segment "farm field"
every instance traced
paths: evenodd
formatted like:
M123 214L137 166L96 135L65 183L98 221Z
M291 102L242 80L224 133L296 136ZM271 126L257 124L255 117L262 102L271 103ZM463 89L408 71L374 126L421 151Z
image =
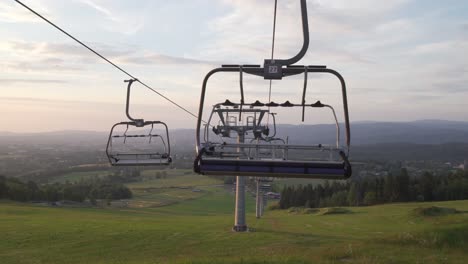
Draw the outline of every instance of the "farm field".
M245 233L234 233L230 230L233 224L234 195L216 179L187 174L158 184L159 179L141 183L129 184L132 191L140 188L159 189L154 193L136 192L134 200L153 204L149 206L131 206L124 208L55 208L0 201L0 263L464 263L468 256L468 201L394 204L365 207L345 207L342 214L305 214L289 212L285 210L267 211L261 220L254 217L254 199L246 194L248 211L247 222L253 231ZM455 208L460 212L432 216L423 214L417 208L432 206ZM202 192L192 192L195 187ZM163 203L168 198L171 203Z
M59 183L72 182L77 182L81 180L87 180L93 178L97 178L109 175L109 171L105 170L99 170L101 171L80 172L72 172L61 175L50 180L48 181L52 183L58 182Z
M223 183L222 178L211 178L199 176L194 174L189 170L166 170L167 177L163 178L155 179L153 175L162 171L156 171L148 170L142 172L143 180L144 181L127 184L127 185L132 191L134 198L128 201L128 206L132 208L143 208L164 206L198 198L200 198L213 192L219 191L223 189Z

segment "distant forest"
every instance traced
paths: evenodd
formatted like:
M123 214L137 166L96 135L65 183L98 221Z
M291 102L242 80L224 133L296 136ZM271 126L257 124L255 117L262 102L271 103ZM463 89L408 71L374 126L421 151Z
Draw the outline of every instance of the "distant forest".
M64 200L78 202L83 202L88 199L92 204L96 204L96 199L104 199L108 201L119 199L127 199L132 198L132 193L130 189L123 185L124 178L117 175L111 175L106 177L90 180L84 180L74 183L61 183L45 184L39 185L32 181L24 182L17 178L8 178L0 175L0 199L7 199L24 202L31 201L40 201L55 202Z
M440 176L425 172L421 177L410 177L406 169L402 169L398 175L389 175L385 177L381 177L373 178L369 177L356 181L341 183L336 181L331 183L327 181L324 185L287 186L283 188L278 206L282 209L286 209L292 207L300 207L313 208L343 206L358 206L379 204L396 202L425 201L435 201L458 200L468 199L468 171L459 171L446 176Z

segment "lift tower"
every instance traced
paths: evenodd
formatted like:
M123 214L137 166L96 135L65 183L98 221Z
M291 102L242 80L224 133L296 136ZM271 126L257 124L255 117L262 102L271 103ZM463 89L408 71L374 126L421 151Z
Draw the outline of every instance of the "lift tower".
M223 103L215 105L213 109L213 114L218 116L220 121L219 125L213 127L213 133L224 138L233 138L233 133L237 138L237 142L238 146L235 152L226 153L222 156L230 156L234 158L241 158L248 155L242 146L245 142L245 138L246 134L258 135L267 134L268 132L268 127L261 125L264 115L268 114L268 110L262 109L258 109L240 108L239 106L227 101ZM245 211L245 177L236 176L236 192L235 217L233 231L240 232L244 232L248 230L246 222Z

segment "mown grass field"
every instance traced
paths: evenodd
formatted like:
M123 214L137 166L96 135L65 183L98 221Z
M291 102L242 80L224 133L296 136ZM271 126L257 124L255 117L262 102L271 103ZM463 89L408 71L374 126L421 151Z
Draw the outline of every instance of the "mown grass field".
M468 201L396 204L354 208L347 208L351 213L330 215L294 214L284 210L268 211L262 219L257 220L254 216L254 200L247 195L248 225L255 230L247 233L234 233L230 230L233 224L234 196L224 188L216 186L217 181L207 184L199 184L213 179L201 177L189 186L204 186L203 192L190 199L182 199L167 206L134 208L56 208L35 206L4 201L0 202L0 263L297 263L466 263L468 259ZM462 212L441 216L426 216L415 214L414 208L433 205L454 208ZM184 183L194 175L186 175L172 182L169 187ZM158 201L158 195L149 197L146 201ZM149 188L157 188L158 184L152 181ZM179 190L190 192L191 188ZM136 199L145 200L137 195Z
M196 175L190 170L166 170L167 177L157 179L153 176L160 171L152 170L142 171L143 181L126 184L132 191L134 198L128 202L129 207L138 208L159 207L178 203L185 201L199 198L210 193L214 190L220 189L223 183L222 178L213 178L203 177Z

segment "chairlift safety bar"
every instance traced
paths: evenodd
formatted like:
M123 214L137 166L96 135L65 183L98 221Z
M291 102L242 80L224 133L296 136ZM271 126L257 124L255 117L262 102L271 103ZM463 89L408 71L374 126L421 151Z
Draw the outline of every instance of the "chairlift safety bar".
M283 69L284 76L291 76L300 74L304 74L305 72L312 73L326 73L331 74L337 77L340 82L343 102L344 117L345 125L345 142L348 150L350 146L350 128L348 107L346 87L345 81L343 77L336 71L328 68L316 67L289 67ZM196 153L199 153L201 144L200 131L201 127L207 84L211 76L216 73L223 72L238 72L242 69L244 72L252 75L263 76L264 72L264 69L260 67L245 67L233 66L231 67L222 67L216 68L210 71L204 78L202 88L199 107L197 124L196 135Z

